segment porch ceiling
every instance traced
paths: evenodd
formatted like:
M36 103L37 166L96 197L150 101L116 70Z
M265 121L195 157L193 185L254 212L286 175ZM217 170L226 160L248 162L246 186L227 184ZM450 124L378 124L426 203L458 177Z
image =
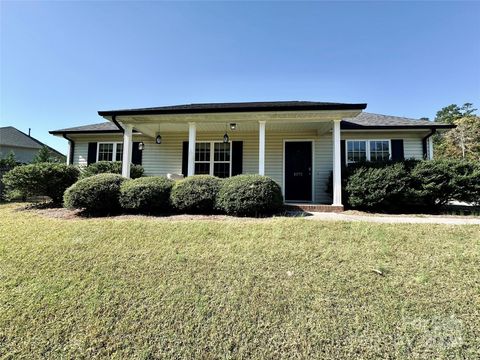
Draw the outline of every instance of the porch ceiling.
M332 129L332 122L304 123L305 122L294 123L272 123L266 122L266 132L300 132L315 131L318 133L326 133ZM230 122L222 123L209 123L201 122L196 124L197 132L219 132L223 133L227 129L229 133L259 132L259 124L256 122L248 122L236 123L236 130L231 130L229 126ZM153 138L157 132L163 133L168 132L188 132L188 123L160 123L156 124L148 123L135 123L134 128L138 131Z

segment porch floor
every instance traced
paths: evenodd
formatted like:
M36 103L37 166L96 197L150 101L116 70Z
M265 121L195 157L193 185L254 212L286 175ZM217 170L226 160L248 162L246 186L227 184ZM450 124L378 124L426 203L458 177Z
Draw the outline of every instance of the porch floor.
M314 212L334 212L336 213L345 211L343 205L340 206L328 204L303 203L295 203L285 202L285 206L287 210L295 211Z

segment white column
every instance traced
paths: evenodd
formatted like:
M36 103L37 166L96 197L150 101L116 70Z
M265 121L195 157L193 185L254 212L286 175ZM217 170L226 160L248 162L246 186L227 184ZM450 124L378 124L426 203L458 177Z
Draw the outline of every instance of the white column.
M340 206L342 205L342 200L341 177L341 147L340 124L341 120L334 120L333 123L333 205Z
M265 175L265 127L266 121L259 121L259 169L258 171L259 175Z
M428 158L429 160L433 160L433 138L431 135L428 139Z
M132 149L133 145L132 138L132 134L133 126L129 124L122 124L124 131L123 151L122 168L122 176L130 179L130 167L132 155Z
M73 164L73 159L71 159L71 155L72 147L73 146L71 141L69 139L68 144L68 148L66 164L69 165Z
M188 157L188 171L187 175L189 176L193 176L195 171L195 150L196 144L195 146L196 138L196 123L190 121L189 126L189 136Z

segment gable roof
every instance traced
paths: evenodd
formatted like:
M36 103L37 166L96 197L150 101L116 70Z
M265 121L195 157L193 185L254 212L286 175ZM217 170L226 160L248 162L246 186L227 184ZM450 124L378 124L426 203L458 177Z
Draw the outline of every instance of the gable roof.
M37 150L41 149L44 146L48 146L49 150L59 155L64 156L64 155L49 146L34 138L26 134L12 126L5 127L0 127L0 145L4 146L8 146L26 148Z
M345 130L364 129L364 130L381 129L424 129L451 128L455 127L454 125L437 123L432 121L385 115L362 112L357 117L343 119L341 123L341 128ZM95 124L62 129L50 131L50 133L55 135L68 134L97 133L119 133L121 132L115 124L111 122L103 122Z
M423 120L401 117L363 112L353 118L347 118L342 120L341 127L343 129L366 129L364 130L373 129L427 129L454 128L454 125L447 124L443 124L427 120Z
M336 110L362 110L366 108L366 103L355 104L324 102L302 101L275 101L273 102L245 102L223 103L203 103L144 108L100 111L97 113L101 116L142 115L155 114L181 114L204 113L221 113L244 112L282 111Z

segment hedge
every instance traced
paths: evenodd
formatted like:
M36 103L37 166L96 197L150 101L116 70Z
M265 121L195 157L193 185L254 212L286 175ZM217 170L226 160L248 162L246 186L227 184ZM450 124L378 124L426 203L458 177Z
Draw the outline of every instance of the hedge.
M402 162L392 163L366 163L350 166L344 170L343 174L345 186L345 205L354 208L379 211L388 210L405 210L409 211L422 209L427 210L436 210L444 207L453 200L463 201L480 205L480 164L461 160L407 160Z
M86 166L81 168L81 173L80 177L83 179L91 176L103 173L107 173L122 174L122 162L118 161L113 162L109 161L99 161ZM131 164L130 175L131 178L134 179L142 177L144 173L144 169L141 165L137 165Z
M174 182L164 177L159 176L155 177L146 177L125 181L120 188L120 204L123 209L143 213L166 212L170 210L170 193Z
M79 209L85 210L87 213L98 214L112 214L117 213L121 209L119 201L120 193L120 188L123 182L127 179L117 174L107 174L95 175L78 181L66 190L64 196L64 206L68 208Z
M200 213L207 214L215 212L215 207L216 199L222 179L216 177L205 175L195 175L176 182L171 191L171 202L175 209L180 212L191 213Z
M280 186L275 181L268 177L257 175L238 175L224 180L220 188L217 199L217 208L230 215L251 216L256 216L274 213L280 210L283 206L283 199Z
M55 204L61 204L62 198L65 190L74 183L76 182L79 176L79 171L76 167L69 165L54 163L37 163L35 164L23 165L15 167L4 175L2 180L8 193L17 195L22 197L39 196L49 196Z

